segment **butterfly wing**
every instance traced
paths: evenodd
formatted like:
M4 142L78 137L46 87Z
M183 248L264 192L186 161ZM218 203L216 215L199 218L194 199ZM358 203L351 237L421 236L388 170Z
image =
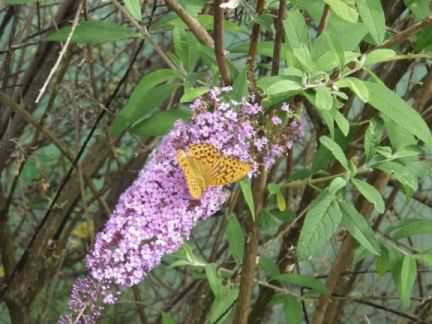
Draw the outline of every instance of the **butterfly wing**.
M189 192L193 199L200 199L202 195L206 188L205 178L200 174L200 172L197 168L195 161L188 156L183 150L178 150L176 153L176 158L179 165L183 172Z
M221 155L218 149L214 146L210 144L192 144L188 146L188 154L197 160L204 166L212 166Z
M239 180L248 174L251 170L251 165L236 158L227 156L221 156L213 166L210 172L209 180L207 185L217 186L229 184L235 182Z

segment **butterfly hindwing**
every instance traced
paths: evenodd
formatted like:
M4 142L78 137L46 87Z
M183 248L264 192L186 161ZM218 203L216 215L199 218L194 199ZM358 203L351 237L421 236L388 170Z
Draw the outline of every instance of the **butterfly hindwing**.
M216 186L229 184L235 182L239 180L248 174L251 170L250 164L243 162L237 158L222 156L218 162L212 167L210 179L208 185Z

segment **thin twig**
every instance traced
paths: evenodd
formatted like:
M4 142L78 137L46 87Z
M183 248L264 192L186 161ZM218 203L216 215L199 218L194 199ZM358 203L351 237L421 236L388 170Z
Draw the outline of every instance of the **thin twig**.
M75 16L73 22L71 29L64 45L58 57L56 62L50 72L44 84L40 90L38 95L35 101L35 103L39 103L39 102L46 90L46 89L55 73L59 67L60 64L69 47L71 41L76 28L77 27L79 22L80 14L83 4L83 2L81 1L78 8Z
M192 16L178 3L174 0L165 0L167 6L177 14L189 28L191 31L197 38L202 43L210 48L214 48L215 44L212 38L205 28L201 25L197 19Z
M391 47L394 45L401 43L410 37L413 36L421 30L427 27L432 26L432 16L429 16L414 24L408 28L396 34L392 37L384 42L382 44L372 48L367 52L380 48L386 48Z
M63 143L58 140L56 136L47 129L42 126L36 121L33 118L28 111L19 105L14 102L11 98L0 93L0 102L4 103L5 105L16 113L18 113L25 120L34 127L37 131L41 133L52 142L69 161L73 163L74 159L73 155L66 147ZM100 197L99 197L97 189L87 175L83 174L83 178L85 181L86 185L88 185L93 194L97 199L101 206L105 209L107 213L110 213L110 209L104 200ZM78 165L77 167L78 171L80 168Z

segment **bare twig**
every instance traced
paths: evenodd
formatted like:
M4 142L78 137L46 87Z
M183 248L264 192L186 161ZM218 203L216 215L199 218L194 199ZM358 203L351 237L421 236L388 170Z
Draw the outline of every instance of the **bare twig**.
M205 45L211 48L215 48L215 44L212 38L203 26L199 22L197 19L192 16L178 3L174 0L165 0L167 6L177 14L190 29L191 31L197 38L200 41Z
M33 118L24 108L17 104L10 98L0 93L0 102L4 104L16 113L20 114L26 121L34 127L37 131L41 133L52 142L69 161L73 163L74 159L73 155L59 139L47 129L42 126L36 121ZM107 213L110 213L110 210L106 203L100 196L96 188L90 179L85 175L83 175L83 179L85 180L85 184L88 185L94 196L98 201L101 207L105 209ZM80 170L79 165L76 169Z
M432 26L432 16L429 16L414 24L408 28L396 34L392 37L384 42L380 45L374 47L367 52L369 52L375 49L382 48L387 48L397 44L401 43L406 40L410 37L413 36L421 30L427 27Z
M71 41L76 28L77 27L79 22L80 14L83 4L83 2L80 2L80 4L75 15L71 29L64 45L58 57L56 62L50 72L44 84L40 90L38 95L35 101L35 103L39 103L39 102L46 90L46 89L55 73L59 67L60 64L69 47Z

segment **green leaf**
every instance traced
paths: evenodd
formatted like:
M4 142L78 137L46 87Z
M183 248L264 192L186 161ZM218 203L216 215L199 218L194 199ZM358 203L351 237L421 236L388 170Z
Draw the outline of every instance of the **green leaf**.
M170 267L175 268L173 267L186 266L198 267L200 268L205 267L209 264L208 263L200 257L194 254L192 248L186 243L184 243L181 249L175 253L175 256L177 260L171 263L170 262Z
M375 118L370 121L367 129L365 133L364 142L364 149L367 160L370 160L375 153L375 150L379 143L380 142L383 130L382 123L380 119Z
M269 41L261 41L257 43L257 55L271 57L273 57L273 49L274 43ZM249 43L243 43L245 44L238 45L228 49L232 53L240 53L247 54L249 50ZM284 43L282 47L283 48L285 48Z
M341 58L336 50L337 49L330 47L333 46L329 44L329 39L331 42L331 37L325 37L323 32L318 38L313 41L311 52L316 66L318 71L329 72L338 67L343 66L344 59L344 53L342 52Z
M430 15L431 11L430 4L430 0L404 0L405 3L410 9L414 14L416 16L416 20L420 20L425 18Z
M355 179L351 179L352 182L359 191L366 199L367 200L375 206L375 208L378 212L379 213L383 213L385 210L385 204L380 193L379 192L375 187L366 182L362 180Z
M413 288L415 283L417 271L417 266L415 257L406 255L403 259L400 271L399 286L401 302L402 309L407 309L411 302L411 296Z
M191 102L192 101L196 98L208 92L210 88L206 87L198 87L196 88L192 88L186 89L183 95L180 100L181 103Z
M140 0L124 0L125 6L131 15L138 20L141 20L142 18L141 11Z
M349 134L350 128L349 122L342 113L341 113L337 110L335 110L334 119L337 125L341 131L344 136L346 136Z
M367 54L365 65L369 65L368 66L383 62L389 61L393 59L397 54L394 50L382 48L383 49L378 49L374 50Z
M222 279L217 271L216 264L212 263L213 264L208 264L205 266L205 270L208 282L210 287L212 291L215 296L218 296L223 292L224 288L222 283Z
M246 203L250 211L252 217L255 222L256 217L255 216L255 207L253 198L251 182L250 179L245 179L240 182L240 184L241 190Z
M364 102L368 102L369 98L369 91L367 87L364 84L363 80L357 79L358 78L347 77L349 78L342 79L336 82L336 86L341 87L341 88L348 87Z
M196 17L199 22L200 22L202 26L208 30L213 30L214 26L214 17L210 15L203 15L201 14ZM235 33L239 33L242 32L242 28L232 21L228 20L224 20L224 31ZM202 6L200 6L199 10L202 10ZM186 25L183 26L186 27Z
M385 248L383 248L382 251L381 256L376 257L375 268L375 269L379 276L384 276L388 269L387 262L387 257Z
M415 254L414 257L420 262L426 266L430 268L432 268L432 255L430 254Z
M364 24L360 23L351 23L344 20L336 16L332 16L329 22L327 30L333 39L337 39L338 43L340 44L344 51L349 51L356 50L360 43L367 34L368 32Z
M281 211L285 211L287 207L285 198L281 191L279 191L276 195L276 200L277 206L280 212Z
M271 258L264 255L259 258L259 267L264 271L266 275L270 276L274 276L278 274L279 274L279 269L277 265L272 258Z
M328 150L332 152L333 155L343 167L347 170L349 170L349 167L348 162L343 151L339 145L333 140L330 138L326 136L321 136L320 139L320 143L324 145Z
M318 279L311 276L297 274L293 274L283 273L284 274L279 274L272 277L272 279L284 284L295 285L301 287L309 288L321 294L326 294L327 290L326 286Z
M162 312L162 324L176 324L176 322L173 318L169 313Z
M248 87L247 72L246 68L240 72L239 73L236 78L233 84L233 89L231 95L232 95L232 99L239 102L248 95Z
M7 5L19 5L24 4L22 5L30 4L38 2L41 3L49 1L47 0L7 0L5 1Z
M406 238L415 235L432 235L432 220L426 219L404 219L392 232L392 237L397 240Z
M222 293L216 297L212 304L210 309L208 318L209 324L217 324L224 323L227 318L230 314L233 308L234 304L238 297L239 289L235 288L227 288L225 287Z
M122 109L116 117L113 123L112 128L112 132L114 136L118 136L123 131L134 125L136 125L148 118L160 109L160 107L164 101L166 101L176 86L173 84L163 84L157 86L153 88L151 92L145 94L142 98L143 102L145 102L145 106L140 105L140 106L129 105L129 103Z
M228 222L226 232L228 243L229 251L238 265L242 264L243 256L244 252L245 236L242 228L235 215L233 214L228 218Z
M180 109L173 109L168 111L157 112L145 119L135 124L130 130L131 133L141 136L160 136L164 135L170 131L176 121L180 119L185 120L189 119L191 115L189 111L184 110Z
M382 84L369 81L363 81L369 91L370 96L369 99L369 103L387 117L409 132L414 135L427 144L432 144L432 134L427 124L415 110L395 93Z
M300 12L296 10L290 10L287 15L286 19L284 21L284 27L286 35L286 38L289 42L292 48L297 48L309 43L309 31L307 26L304 20L304 16Z
M127 27L106 21L82 21L76 28L71 39L72 42L81 43L95 43L110 42L140 37L140 34L132 30ZM71 27L69 25L68 27L64 27L59 30L48 35L47 40L50 41L66 41L71 31Z
M327 189L330 193L335 195L336 193L346 186L347 182L347 180L341 177L336 177L336 178L332 180Z
M423 30L417 33L416 34L416 49L419 51L426 50L430 51L432 48L432 27L428 27Z
M333 107L333 97L329 88L325 87L320 87L316 89L315 104L317 108L324 110L331 110Z
M380 255L380 246L375 238L375 234L363 216L352 206L352 202L340 201L339 204L341 209L343 213L343 217L342 224L359 243L361 246L370 252L375 255Z
M392 161L383 163L373 167L383 171L389 174L395 178L401 183L406 186L412 191L416 191L418 187L418 183L417 179L406 166L397 162Z
M324 191L315 199L306 215L303 227L301 231L297 248L297 252L299 259L304 260L311 256L316 255L337 230L342 219L342 215L337 205L333 203L335 196L326 191Z
M166 99L170 93L169 89L174 87L171 84L164 87L159 87L160 93L154 91L154 88L161 83L169 81L174 81L177 77L176 71L169 69L161 69L149 73L143 77L133 91L126 105L115 118L112 127L112 132L114 136L117 136L131 124L141 118L145 117L146 114L150 114L154 112L154 108Z
M287 92L292 91L297 91L302 89L303 87L298 83L294 81L286 79L287 80L282 80L274 82L274 83L265 90L265 93L270 96L273 96L278 94Z
M381 5L381 0L356 0L357 6L359 10L360 16L367 29L377 45L381 44L384 40L385 30L385 20L384 11Z
M334 13L341 18L347 21L352 23L356 23L358 20L358 13L355 8L350 6L347 4L342 0L324 0L324 2L328 4Z
M282 299L283 309L286 324L301 324L303 321L303 311L302 306L299 300L294 296L288 295L284 295Z
M383 116L384 125L392 146L395 149L400 149L404 147L413 146L417 145L417 140L414 135L413 135L397 124L393 121Z
M270 193L276 195L276 201L279 211L285 211L286 209L286 201L284 196L279 185L274 183L270 183L268 186L268 189Z
M202 46L194 37L190 32L186 31L182 28L177 28L177 27L173 29L172 34L174 46L176 57L180 63L189 74L193 74L201 54L201 50Z
M292 52L297 60L307 71L312 72L315 70L315 64L309 49L309 29L305 23L303 15L299 12L295 10L290 10L287 15L287 17L284 21L284 28L286 36L287 43Z

